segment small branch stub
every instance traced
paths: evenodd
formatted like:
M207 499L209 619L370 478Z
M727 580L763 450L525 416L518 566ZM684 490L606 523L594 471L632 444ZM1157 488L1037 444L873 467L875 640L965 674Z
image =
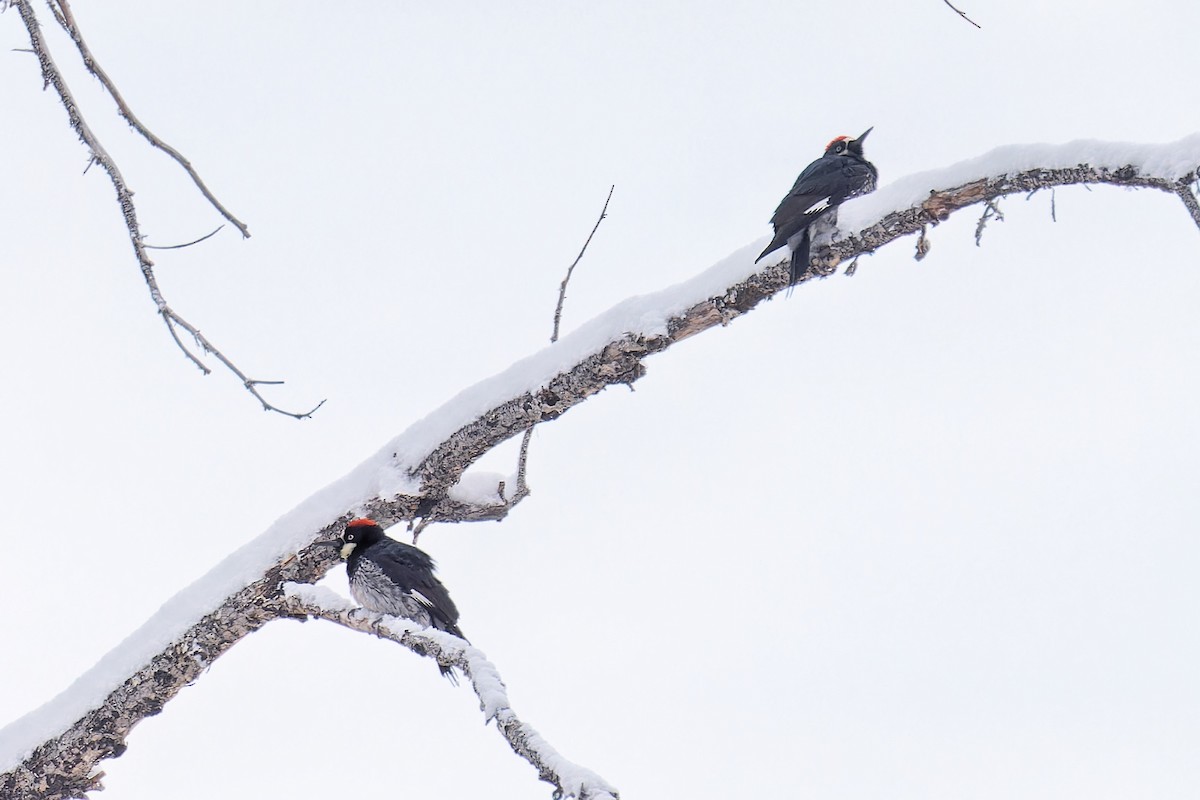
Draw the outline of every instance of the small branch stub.
M1004 222L1004 216L998 206L998 200L990 200L985 203L985 208L978 221L975 232L975 242L977 247L981 246L981 240L983 232L989 220L993 218L1000 222Z
M931 244L927 236L926 227L921 226L919 236L916 244L914 258L918 262L923 260L929 252L931 248Z

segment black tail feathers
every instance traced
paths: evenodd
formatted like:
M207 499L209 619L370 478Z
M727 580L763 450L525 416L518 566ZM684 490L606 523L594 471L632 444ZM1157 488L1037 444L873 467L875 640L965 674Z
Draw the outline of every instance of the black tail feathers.
M810 259L810 237L806 229L801 238L795 245L791 255L791 260L789 268L789 286L794 286L804 275L808 271Z

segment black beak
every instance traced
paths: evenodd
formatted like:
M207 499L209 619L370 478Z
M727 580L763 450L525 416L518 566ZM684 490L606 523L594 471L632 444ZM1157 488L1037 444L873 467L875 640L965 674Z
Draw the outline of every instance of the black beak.
M860 144L871 132L873 130L873 126L865 131L856 138L855 142Z
M332 540L320 540L312 543L317 546L340 547L344 542L340 539L336 539Z

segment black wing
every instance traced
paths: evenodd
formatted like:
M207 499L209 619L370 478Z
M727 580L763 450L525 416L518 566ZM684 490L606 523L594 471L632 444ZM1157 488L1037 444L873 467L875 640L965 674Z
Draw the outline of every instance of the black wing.
M433 574L434 562L425 552L403 543L389 540L386 547L376 547L380 552L372 552L372 556L391 580L414 596L428 611L435 628L446 631L462 638L462 634L457 625L459 613L444 586Z
M790 191L780 203L771 219L775 232L774 238L759 258L784 245L792 237L807 228L819 216L858 193L862 187L875 178L871 164L848 157L825 157L813 162L801 172Z
M813 215L814 207L822 206L836 191L841 180L842 170L839 162L843 159L821 158L807 166L799 175L788 193L782 200L771 218L771 222L777 231L784 227L790 226L806 215Z

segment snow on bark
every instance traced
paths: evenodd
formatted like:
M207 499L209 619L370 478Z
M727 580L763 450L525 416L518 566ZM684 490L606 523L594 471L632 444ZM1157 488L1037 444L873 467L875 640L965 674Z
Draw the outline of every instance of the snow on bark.
M608 386L633 383L645 374L644 360L677 342L740 316L788 286L788 261L757 269L753 260L766 241L764 236L690 279L655 293L629 298L552 344L465 390L391 441L343 478L322 489L173 598L135 632L51 702L0 729L0 795L7 799L76 797L97 786L96 764L124 752L126 734L142 719L153 714L234 643L271 620L291 615L282 586L287 582L314 583L338 562L330 548L311 546L315 540L334 538L352 516L371 516L387 526L433 510L439 522L503 518L511 504L477 505L446 497L472 463L502 441L560 415ZM1200 208L1190 187L1200 168L1200 133L1171 144L1141 145L1095 142L1004 147L944 169L903 178L840 208L841 235L828 250L813 255L834 262L866 253L940 221L959 209L1009 194L1062 185L1097 183L1158 189L1178 195L1199 227ZM432 633L419 634L430 647L439 646ZM525 741L541 741L530 732Z
M554 786L556 797L584 800L617 800L617 790L595 772L565 758L531 726L520 719L512 707L498 670L480 649L453 635L438 630L421 628L410 621L355 608L352 603L328 588L290 582L283 585L284 596L292 602L288 611L321 619L396 642L419 654L433 658L443 665L458 667L467 676L480 702L485 721L495 721L497 729L514 751L537 769L540 779Z

